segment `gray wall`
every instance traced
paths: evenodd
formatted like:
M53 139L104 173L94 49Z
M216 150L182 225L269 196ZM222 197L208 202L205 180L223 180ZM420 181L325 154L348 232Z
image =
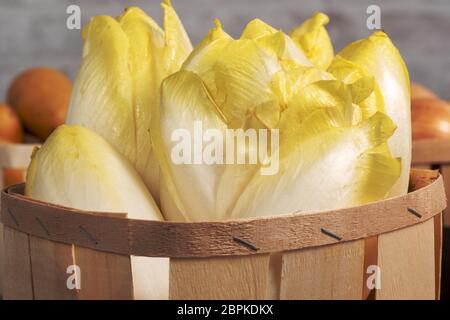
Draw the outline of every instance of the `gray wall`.
M366 27L366 7L371 4L380 5L382 12L382 26L389 34L402 53L408 65L412 79L426 84L445 98L450 100L450 0L343 0L339 1L275 0L172 0L194 43L203 37L211 26L213 18L219 18L228 32L236 37L250 19L258 17L278 28L288 31L319 9L331 17L329 29L337 51L349 42L367 36L370 32ZM67 17L65 12L68 5L75 4L81 6L83 22L87 21L91 16L101 14L118 15L125 6L138 5L149 13L160 23L161 11L158 0L0 0L0 100L4 99L4 94L13 76L24 69L32 66L45 65L60 68L73 78L80 63L80 56L82 44L78 30L67 30L65 22Z

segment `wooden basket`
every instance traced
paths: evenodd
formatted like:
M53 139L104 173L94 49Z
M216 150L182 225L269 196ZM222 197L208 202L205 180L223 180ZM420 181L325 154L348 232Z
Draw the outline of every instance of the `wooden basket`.
M25 175L30 159L31 154L35 145L27 144L0 144L0 191L7 186L25 181ZM0 298L2 295L2 279L4 259L3 258L3 227L0 222ZM0 203L1 205L1 198Z
M95 214L42 203L23 196L23 185L11 187L2 193L2 219L5 226L6 261L4 297L10 299L133 299L133 292L130 256L170 257L170 299L420 299L435 299L439 297L442 215L446 202L442 179L436 171L421 170L412 172L410 185L413 191L407 195L356 207L338 210L243 220L217 222L183 223L134 220L121 216ZM67 267L75 264L81 269L81 289L67 289ZM381 288L376 290L368 287L374 267L381 279Z
M446 192L448 199L450 196L450 140L436 139L417 140L413 142L412 157L412 166L416 168L429 169L438 169L442 176ZM446 208L444 216L444 225L450 227L450 219L449 208Z
M450 140L438 139L426 139L413 142L413 146L412 163L413 167L420 168L429 169L431 168L439 170L442 176L446 192L447 198L450 198ZM444 212L444 240L445 238L443 246L444 250L442 284L442 295L443 299L450 299L450 216L450 210L447 208Z

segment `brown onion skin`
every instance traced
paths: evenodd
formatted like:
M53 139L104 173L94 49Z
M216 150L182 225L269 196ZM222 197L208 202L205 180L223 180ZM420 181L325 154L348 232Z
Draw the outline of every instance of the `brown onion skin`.
M9 106L5 104L0 104L0 143L21 143L23 139L23 131L21 123L19 117L15 111Z
M411 114L412 118L412 136L413 140L428 139L450 139L450 104L442 100L430 98L423 99L417 99L413 101Z
M19 75L12 83L8 91L8 102L17 112L25 127L29 132L43 140L47 138L55 128L64 123L69 103L72 88L72 84L69 78L59 71L51 68L34 68L26 71Z
M22 183L25 182L25 176L24 169L11 169L5 168L7 169L3 169L4 186L6 187L9 186Z
M435 93L426 87L420 84L413 82L411 84L411 100L413 101L417 99L436 98L438 98Z

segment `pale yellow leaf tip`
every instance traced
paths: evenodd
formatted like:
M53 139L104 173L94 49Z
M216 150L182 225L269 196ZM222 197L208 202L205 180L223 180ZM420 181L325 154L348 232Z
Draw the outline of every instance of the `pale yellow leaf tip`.
M216 29L223 29L222 25L219 19L217 18L216 17L213 21L214 24Z
M40 149L38 146L35 146L32 151L30 158L31 160L35 157L37 153Z
M81 31L81 36L83 41L85 41L87 39L89 31L90 25L91 23L90 22L88 23L84 26L83 27Z
M277 30L268 24L261 20L257 18L249 22L244 29L241 35L241 39L257 39L261 37L275 33Z
M171 0L162 0L164 1L160 4L164 7L165 6L169 7L173 7L172 4Z
M321 12L316 12L315 14L290 32L290 36L305 53L310 60L319 68L325 70L327 69L334 57L334 49L331 40L325 27L330 21L329 17L325 14Z
M314 21L317 26L325 26L329 23L330 19L329 19L328 15L325 14L321 12L316 12L312 17L311 19Z

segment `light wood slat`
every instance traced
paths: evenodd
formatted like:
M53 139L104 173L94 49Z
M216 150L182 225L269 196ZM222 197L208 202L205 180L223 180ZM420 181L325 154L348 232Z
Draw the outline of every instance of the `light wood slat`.
M283 253L280 298L283 299L361 299L362 295L362 291L364 259L364 240L360 240L349 242L336 244L323 247L304 249Z
M376 291L376 296L377 300L404 299L408 300L423 299L435 299L435 259L434 220L430 219L423 223L389 233L380 235L378 248L379 256L378 261L381 272L381 289Z
M134 298L138 300L167 300L169 297L169 258L161 258L143 257L131 256L131 266L133 278Z
M411 166L415 169L420 169L424 170L431 169L431 165L427 164L415 164Z
M29 236L16 230L5 227L4 230L4 242L5 246L4 259L4 266L3 299L24 299L29 300L33 298L32 275L30 261Z
M434 217L435 249L435 275L436 299L440 300L441 283L442 261L443 237L443 219L442 215L438 215Z
M74 264L72 246L46 240L32 236L30 236L30 246L32 273L34 293L34 297L39 300L56 299L77 299L77 289L69 290L67 286L67 281L70 275L67 272L67 268Z
M267 297L269 278L269 255L267 254L249 256L233 257L199 258L195 259L189 258L175 258L170 260L170 299L178 300L179 299L266 299Z
M281 277L282 269L282 264L283 252L278 252L276 253L270 254L269 265L269 281L267 298L271 300L279 300L280 298Z
M75 247L75 265L79 267L80 271L80 290L78 290L78 295L79 299L117 299L124 300L133 299L133 290L131 268L130 257L126 256L102 252L95 250L79 247Z
M376 276L370 268L370 274L368 271L371 266L378 266L378 236L368 237L368 238L364 239L364 262L363 275L364 273L363 280L363 293L362 298L365 300L371 300L374 295L374 289L371 285L369 288L368 283L369 277Z

